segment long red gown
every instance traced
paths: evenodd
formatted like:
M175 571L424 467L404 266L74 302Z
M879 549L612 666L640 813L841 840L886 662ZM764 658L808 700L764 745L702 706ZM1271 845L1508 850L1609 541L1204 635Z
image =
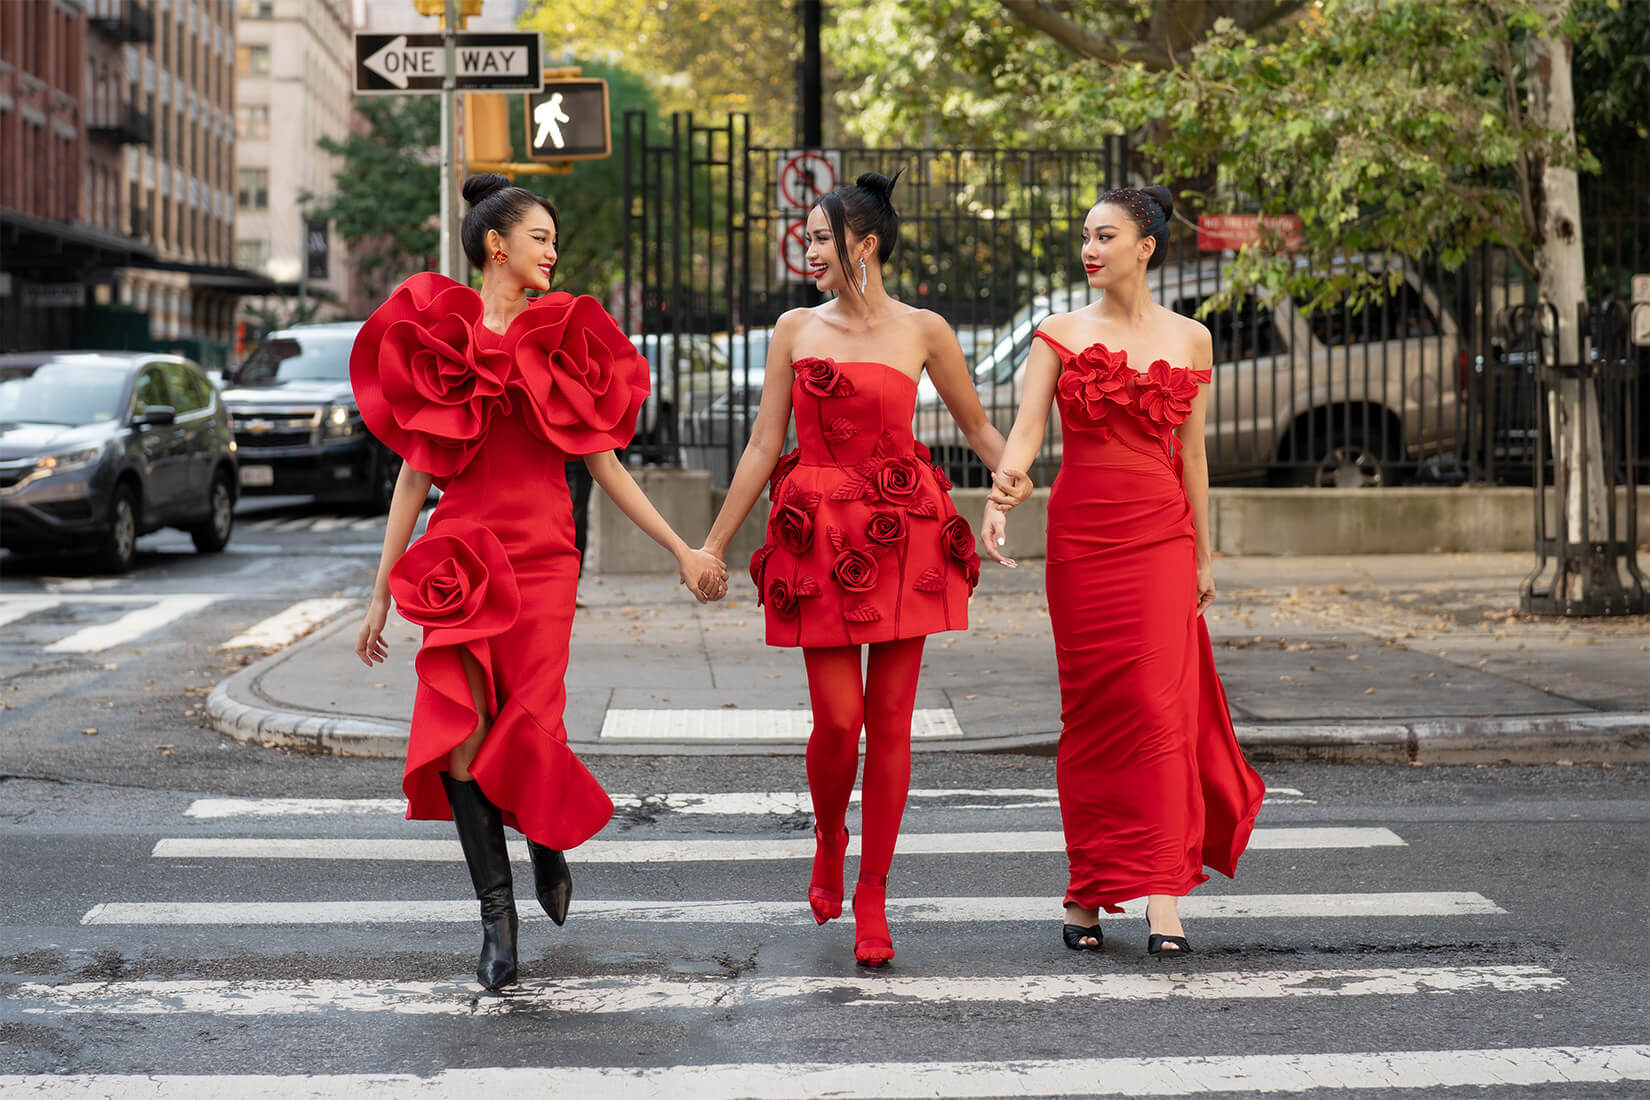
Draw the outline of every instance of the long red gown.
M967 628L967 600L981 573L973 532L956 512L948 494L951 484L911 432L918 384L887 364L810 357L795 361L792 392L798 447L780 460L770 481L771 509L765 544L753 554L749 569L766 612L766 642L772 646L829 647L878 643Z
M598 832L614 810L610 798L565 743L565 676L579 569L564 465L568 458L626 446L649 387L647 363L593 298L557 293L538 298L500 335L485 327L478 293L438 274L420 273L404 282L362 327L351 353L351 381L367 428L415 470L432 475L444 491L424 534L400 557L389 579L399 613L425 630L416 665L418 680L403 785L412 819L451 819L451 811L439 777L450 751L474 731L478 718L459 652L469 651L482 670L494 720L470 771L486 796L503 811L505 823L553 850L571 849Z
M1046 583L1061 686L1062 728L1057 757L1057 781L1070 869L1066 903L1120 913L1122 901L1151 894L1184 895L1207 878L1204 865L1231 877L1248 842L1266 788L1237 745L1204 620L1197 614L1195 535L1173 431L1188 415L1199 384L1210 381L1210 372L1175 368L1160 359L1142 373L1098 343L1075 353L1039 330L1062 361L1056 396L1062 423L1063 457L1048 503Z

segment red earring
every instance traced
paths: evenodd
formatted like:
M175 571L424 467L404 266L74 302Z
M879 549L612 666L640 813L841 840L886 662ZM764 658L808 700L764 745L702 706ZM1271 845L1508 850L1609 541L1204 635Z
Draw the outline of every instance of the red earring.
M492 258L496 264L503 264L507 258L507 254L502 250L496 250Z

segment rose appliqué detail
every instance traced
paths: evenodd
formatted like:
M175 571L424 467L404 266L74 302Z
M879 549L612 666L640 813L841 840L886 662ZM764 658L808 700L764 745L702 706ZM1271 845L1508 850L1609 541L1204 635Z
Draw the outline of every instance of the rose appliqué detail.
M879 571L876 559L866 552L853 548L845 548L838 554L832 564L831 573L834 580L844 591L857 594L871 591L877 584Z
M854 385L836 362L827 358L805 358L793 362L792 367L805 391L817 397L852 396L856 391Z
M1140 391L1141 410L1155 423L1173 427L1185 421L1197 394L1197 384L1190 370L1172 368L1166 361L1161 359L1152 363Z
M886 547L896 547L907 538L907 527L904 515L897 511L879 510L873 514L867 525L866 534L867 539L874 544Z
M515 574L504 546L491 530L473 521L444 520L435 524L400 557L390 573L389 587L397 608L404 619L430 629L425 645L451 645L491 637L510 629L519 614L520 597Z
M537 437L571 455L583 455L626 446L633 436L637 415L651 389L647 362L615 322L592 297L555 293L538 299L512 323L507 348L517 370L509 388L523 398L528 426Z
M940 529L941 542L948 556L963 569L971 589L977 585L980 574L980 565L973 532L966 520L955 514L943 522Z

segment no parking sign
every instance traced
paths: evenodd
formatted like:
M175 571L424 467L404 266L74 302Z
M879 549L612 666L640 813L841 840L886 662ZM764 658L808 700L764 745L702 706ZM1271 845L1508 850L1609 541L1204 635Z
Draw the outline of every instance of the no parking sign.
M819 197L837 186L841 170L841 154L837 151L811 150L790 150L779 153L776 200L780 214L777 224L779 230L777 279L782 282L801 282L807 279L805 224L807 215Z

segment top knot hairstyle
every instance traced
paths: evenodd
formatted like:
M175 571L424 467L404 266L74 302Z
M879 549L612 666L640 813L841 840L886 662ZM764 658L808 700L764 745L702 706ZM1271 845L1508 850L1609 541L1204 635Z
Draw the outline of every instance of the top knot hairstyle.
M474 267L485 270L487 259L486 235L490 229L504 236L537 206L547 211L559 231L559 213L553 202L543 196L513 185L508 177L497 173L481 173L465 177L461 192L469 208L462 221L460 239L467 258Z
M878 241L877 254L879 262L885 264L891 257L897 244L900 216L891 201L892 191L904 168L890 177L874 172L862 173L853 185L840 187L821 196L817 204L825 213L829 222L837 255L846 280L853 285L853 280L847 277L850 265L846 239L849 232L860 238L874 234Z
M1148 269L1158 268L1166 260L1169 232L1168 223L1173 211L1173 194L1160 184L1142 188L1114 188L1101 193L1095 204L1117 205L1128 213L1142 237L1153 237L1156 243L1147 265Z

